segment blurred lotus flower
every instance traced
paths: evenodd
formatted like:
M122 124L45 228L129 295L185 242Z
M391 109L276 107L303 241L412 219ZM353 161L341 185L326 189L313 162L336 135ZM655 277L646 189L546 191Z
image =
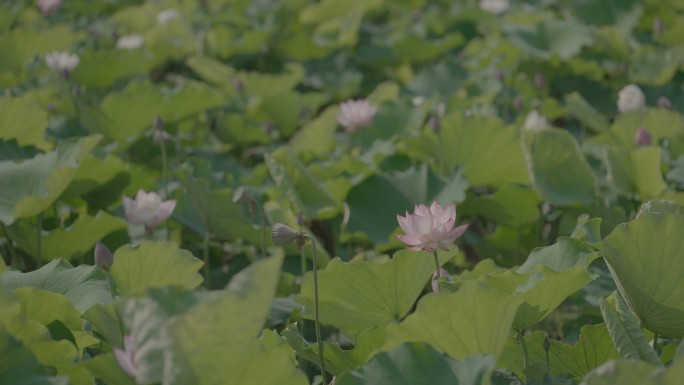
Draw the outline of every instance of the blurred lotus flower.
M653 33L654 35L658 36L662 34L664 32L665 28L663 21L659 18L654 18L652 27Z
M65 51L56 51L50 53L45 56L45 61L48 67L56 71L60 72L60 74L69 76L67 75L79 64L80 60L79 56Z
M146 193L143 189L139 189L134 200L128 197L123 197L123 203L126 217L129 222L135 224L141 224L145 226L148 231L152 231L159 224L170 217L176 206L176 201L172 200L162 201L159 195L155 192Z
M456 209L453 203L444 208L435 202L429 207L422 204L415 206L413 215L406 212L405 217L397 215L397 219L401 228L407 234L396 237L407 245L409 250L424 250L433 252L438 248L444 250L448 250L448 246L464 233L469 225L464 225L454 228L456 216Z
M38 0L38 7L43 14L45 15L50 13L56 10L61 6L62 0Z
M138 34L133 34L129 35L123 36L118 39L116 46L117 49L125 49L130 50L137 49L143 46L144 40L143 36Z
M344 127L347 132L351 132L371 125L373 118L377 112L378 108L372 105L367 100L363 99L361 100L350 100L340 103L340 109L337 118L338 123Z
M122 370L135 379L138 369L135 359L135 348L134 344L133 337L129 335L130 336L124 336L124 350L119 349L115 347L113 349L114 354L117 361Z
M641 89L637 86L633 84L629 84L622 89L618 92L618 98L617 105L618 109L621 113L625 113L629 111L641 109L645 107L645 96Z
M671 100L668 98L664 96L661 96L657 101L657 106L661 108L670 109L672 109L673 106Z
M281 223L276 223L272 228L272 238L274 246L283 246L295 239L297 248L300 250L307 241L307 236L302 232L298 232L288 226Z
M479 3L479 8L484 11L495 14L500 14L506 11L509 7L509 0L481 0Z
M157 18L157 23L160 24L165 24L169 22L179 18L180 14L178 10L171 8L172 9L167 9L162 11L158 13Z
M648 146L652 143L652 136L648 131L647 129L640 127L639 127L636 132L635 139L635 143L637 147Z
M432 291L435 292L439 292L439 277L445 277L447 283L448 282L452 282L451 277L445 269L441 268L440 268L439 272L439 276L438 278L436 272L434 272L432 278L431 283Z
M542 131L550 129L551 127L545 117L535 110L531 110L527 115L523 124L523 128L526 130L535 131Z
M543 74L542 74L538 72L534 74L533 82L534 86L539 89L543 89L546 85L546 80Z
M94 257L95 265L101 268L106 271L109 270L113 263L113 254L103 243L98 241L96 244L94 251Z

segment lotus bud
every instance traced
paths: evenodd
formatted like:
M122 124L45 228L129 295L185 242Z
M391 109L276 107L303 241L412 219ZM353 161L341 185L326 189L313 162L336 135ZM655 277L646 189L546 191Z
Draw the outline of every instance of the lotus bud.
M664 25L663 21L659 18L655 18L653 21L652 29L655 36L657 36L661 35L664 31Z
M517 111L518 111L522 110L523 106L522 98L518 95L516 95L513 100L513 108Z
M239 77L235 77L233 80L233 86L236 91L240 94L242 94L245 90L245 86L243 82Z
M38 0L38 7L44 15L46 15L55 11L61 6L62 2L62 0Z
M652 136L648 131L647 129L640 127L639 127L636 132L635 137L635 142L637 147L648 146L652 143Z
M544 75L540 73L536 73L533 79L533 83L535 87L539 89L543 89L545 87L546 83L546 81Z
M549 336L545 336L544 339L543 344L542 346L545 352L548 353L550 349L550 341L548 337Z
M440 120L438 117L433 115L434 116L431 116L428 123L433 132L438 133L441 127Z
M106 271L110 269L113 263L113 254L102 242L98 241L95 246L94 253L94 257L95 265L101 268Z
M300 233L296 231L288 226L281 223L276 223L272 228L272 238L274 246L283 246L298 238Z

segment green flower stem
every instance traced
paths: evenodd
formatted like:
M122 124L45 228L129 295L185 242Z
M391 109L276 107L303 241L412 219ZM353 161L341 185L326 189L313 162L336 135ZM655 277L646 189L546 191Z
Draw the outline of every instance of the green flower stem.
M658 339L659 337L657 333L655 333L654 336L653 349L656 353L657 355L657 351Z
M21 270L20 266L20 261L13 245L10 237L6 227L4 223L0 221L0 225L1 227L8 246L12 262L14 268L18 270Z
M433 253L435 265L435 277L434 279L438 280L440 276L440 266L437 251L436 249Z
M209 248L210 234L208 230L205 233L203 248L203 258L204 264L203 268L204 274L205 285L207 289L210 289L210 279L209 256Z
M517 331L517 336L520 343L523 355L523 373L526 377L526 375L529 365L529 361L528 352L524 338L522 329Z
M321 338L320 326L319 313L318 285L317 268L317 254L316 243L315 239L311 236L306 236L311 240L313 247L313 266L314 288L314 307L315 329L318 346L318 349L320 364L322 380L322 384L327 384L325 372L325 368L323 350L323 344Z
M109 271L106 271L106 276L110 291L112 299L115 299L117 292L118 291L115 283Z
M265 247L265 215L263 207L261 203L257 203L256 205L259 212L260 220L260 232L261 254L261 258L265 258L265 252L266 254Z

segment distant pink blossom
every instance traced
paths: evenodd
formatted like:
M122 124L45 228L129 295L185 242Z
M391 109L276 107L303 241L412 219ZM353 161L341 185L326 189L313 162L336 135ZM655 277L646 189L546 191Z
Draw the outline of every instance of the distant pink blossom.
M123 200L124 209L127 220L131 223L145 225L147 230L152 230L162 222L170 217L174 210L177 202L173 200L162 201L160 196L155 192L148 193L141 189L137 193L135 199L124 197Z
M136 349L134 344L133 337L129 335L124 337L124 350L119 349L115 347L113 349L114 354L117 361L122 370L132 377L135 378L138 372L138 368L136 363L135 358Z
M647 129L640 127L639 127L636 132L635 137L635 143L638 147L647 146L651 145L652 141L652 136Z
M347 132L352 132L371 125L374 117L377 112L378 108L372 105L367 100L364 99L360 100L350 100L340 103L337 119L338 123L344 127Z
M401 228L406 234L397 236L397 238L406 244L409 250L425 250L433 253L438 247L444 250L448 250L448 246L464 233L468 226L467 224L454 228L456 217L456 209L453 203L444 208L435 202L429 207L422 204L415 206L413 215L406 212L405 217L397 215L397 219Z
M56 10L61 6L62 2L62 0L38 0L38 7L44 15L48 14Z

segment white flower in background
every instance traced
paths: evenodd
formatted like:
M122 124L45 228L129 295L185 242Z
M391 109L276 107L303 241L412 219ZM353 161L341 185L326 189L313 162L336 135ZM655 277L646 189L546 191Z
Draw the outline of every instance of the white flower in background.
M547 130L551 128L546 118L537 111L533 110L528 113L525 119L523 126L524 130L537 131L542 131Z
M509 5L509 0L481 0L479 3L479 8L484 11L495 14L500 14L504 12L508 9Z
M637 86L633 84L629 84L622 89L618 92L618 98L617 105L618 109L621 113L625 113L629 111L641 109L645 107L645 96L641 89Z
M118 49L126 49L130 50L137 49L143 46L144 40L143 36L138 34L133 34L129 35L123 36L117 40L116 47Z
M61 6L62 0L38 0L38 7L44 15L52 12L56 10Z
M350 100L340 103L340 107L337 119L338 123L344 127L347 132L351 132L371 125L373 118L377 112L378 108L372 105L367 100L363 99L361 100Z
M162 201L160 196L155 192L148 193L141 189L137 193L135 199L127 197L123 197L123 204L126 217L129 222L135 224L141 224L145 226L148 231L152 231L159 224L170 217L175 208L176 204L175 200Z
M50 53L45 56L45 61L48 67L54 70L61 72L70 72L79 64L80 60L78 55L63 51L57 51Z
M178 10L171 8L172 9L167 9L162 11L158 13L157 18L157 23L160 24L165 24L180 17L180 14Z
M130 336L124 336L124 350L119 349L115 347L113 349L114 354L117 361L122 370L132 377L135 378L137 374L138 370L137 364L135 360L135 356L136 350L134 344L133 337L129 335Z

